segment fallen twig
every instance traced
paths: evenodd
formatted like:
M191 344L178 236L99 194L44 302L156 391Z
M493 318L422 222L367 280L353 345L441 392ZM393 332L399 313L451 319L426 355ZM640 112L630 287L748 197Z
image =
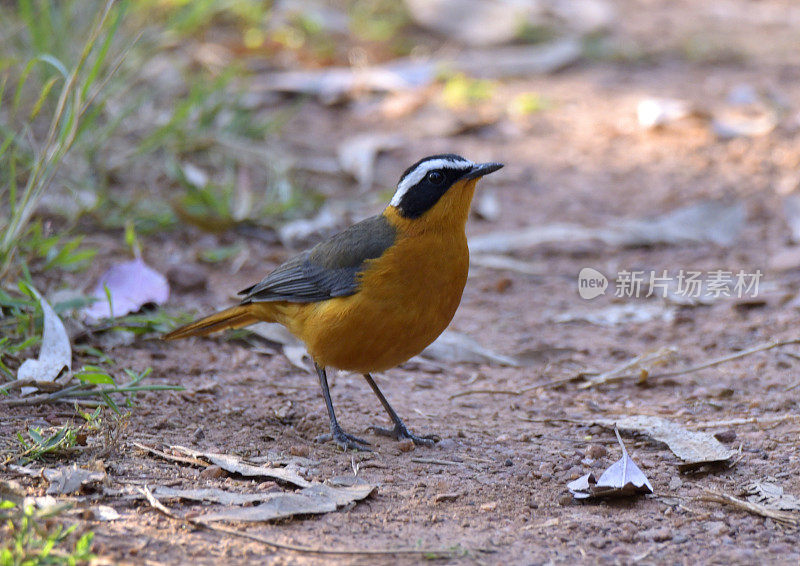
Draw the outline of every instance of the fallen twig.
M188 523L194 526L217 532L255 541L276 549L308 554L333 555L360 555L364 556L375 555L421 555L431 558L453 558L459 554L458 550L448 549L410 549L406 548L394 549L333 549L318 547L312 547L278 542L259 535L236 529L203 522L189 517L182 517L159 502L147 485L136 489L144 495L149 505L170 519Z
M647 380L659 378L673 377L692 373L757 353L789 345L800 344L800 338L795 338L779 341L770 341L736 353L727 355L685 368L642 376L642 374L622 374L621 370L634 361L640 361L639 357L635 358L616 370L612 370L580 385L579 388L588 388L599 385L632 379Z
M464 463L454 461L434 459L434 458L415 457L411 458L411 462L425 464L448 465L461 465Z
M710 428L751 424L769 424L776 425L788 421L796 420L800 419L800 415L796 414L785 414L785 415L765 417L752 417L713 421L708 421L687 425L694 428Z
M781 523L796 526L800 526L800 514L791 512L772 509L760 504L754 503L726 494L718 492L713 490L705 489L705 493L698 498L699 500L719 503L733 507L737 509L769 518Z
M131 444L140 449L165 459L171 461L179 462L203 467L207 467L211 465L209 463L193 457L173 455L163 451L133 441Z
M542 388L554 387L578 380L586 375L582 373L576 376L570 376L551 380L522 388L517 390L507 389L478 389L462 391L449 396L447 400L452 400L460 397L479 394L495 394L519 396L527 392Z

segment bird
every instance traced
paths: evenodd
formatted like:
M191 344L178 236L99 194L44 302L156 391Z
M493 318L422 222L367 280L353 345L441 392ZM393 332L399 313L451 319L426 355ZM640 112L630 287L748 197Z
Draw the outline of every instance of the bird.
M370 443L343 430L336 417L328 385L326 367L361 373L394 424L392 428L369 427L374 433L431 447L439 437L413 434L393 409L371 375L397 366L423 351L448 327L460 303L468 275L469 253L465 230L477 180L504 167L498 162L475 163L456 154L436 154L421 159L406 169L398 181L393 197L380 214L365 219L279 265L261 281L239 292L241 303L164 334L166 340L205 335L227 329L239 328L262 321L280 323L305 344L318 376L330 423L330 433L321 435L318 440L334 442L344 450L369 450Z

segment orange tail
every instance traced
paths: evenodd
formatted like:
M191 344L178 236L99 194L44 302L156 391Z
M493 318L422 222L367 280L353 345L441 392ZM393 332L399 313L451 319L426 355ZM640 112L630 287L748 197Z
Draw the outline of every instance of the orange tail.
M176 329L164 335L162 339L171 340L194 336L205 336L218 331L239 328L261 321L271 321L255 303L233 307L216 313Z

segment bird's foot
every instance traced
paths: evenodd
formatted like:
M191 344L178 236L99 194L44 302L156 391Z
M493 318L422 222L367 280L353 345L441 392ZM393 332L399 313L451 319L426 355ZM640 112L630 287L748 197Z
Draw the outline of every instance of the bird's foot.
M398 441L408 439L412 440L415 445L419 445L431 447L441 439L436 435L417 436L410 432L402 422L396 424L392 429L373 426L369 427L369 430L379 435L391 437Z
M366 451L368 452L372 450L368 447L370 443L364 440L344 432L339 426L331 429L330 433L325 434L318 436L315 440L318 442L324 442L333 441L345 451L350 450Z

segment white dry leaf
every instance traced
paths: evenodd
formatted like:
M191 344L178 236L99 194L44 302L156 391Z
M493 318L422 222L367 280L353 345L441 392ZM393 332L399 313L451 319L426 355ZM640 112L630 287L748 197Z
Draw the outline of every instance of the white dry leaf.
M156 486L153 490L154 495L161 498L172 498L204 502L209 502L232 506L233 505L248 505L265 501L271 499L276 494L273 492L255 493L238 493L215 488L181 489L177 489L165 486Z
M590 473L569 483L567 487L576 499L585 499L590 498L628 496L653 493L653 488L646 476L630 457L617 430L614 430L622 450L622 458L606 469L599 479L595 479L594 475Z
M106 477L106 473L87 470L74 465L53 469L44 469L42 473L50 484L46 492L49 495L61 495L73 493L79 491L82 486L103 481Z
M439 362L484 364L501 366L520 367L520 361L513 357L497 353L481 345L473 338L465 334L454 331L445 330L438 338L421 353L420 357Z
M666 125L679 120L688 116L692 110L690 104L683 100L663 98L647 98L640 101L637 106L637 116L639 124L644 128L651 129Z
M288 248L292 248L308 242L312 237L330 234L343 223L344 211L339 210L335 210L330 206L324 206L317 215L310 219L300 219L288 222L282 225L278 230L278 236L281 243Z
M362 193L368 190L373 186L375 175L375 160L382 151L395 149L401 146L404 138L396 134L379 134L369 133L351 137L339 143L337 151L338 160L342 169L356 179Z
M689 242L709 242L724 246L730 246L735 242L745 223L746 209L742 202L727 204L716 201L704 201L656 216L638 219L615 218L602 227L589 227L575 224L563 223L544 224L521 230L488 233L471 238L469 244L472 253L507 253L548 243L598 241L612 246L629 247L662 244L672 245Z
M264 494L269 496L264 502L258 505L241 508L235 507L224 508L217 511L197 517L196 521L207 522L225 521L238 522L259 522L273 520L298 515L320 514L334 511L339 508L357 501L363 500L375 491L376 486L365 483L361 483L346 487L333 487L329 485L318 483L314 483L294 493L278 493Z
M771 112L765 112L755 116L740 112L729 112L714 118L711 126L714 133L720 140L727 140L739 137L758 137L766 135L773 131L778 123L777 116Z
M201 458L229 472L248 477L262 477L287 483L303 488L312 484L303 478L291 467L282 468L255 465L244 461L237 456L226 454L200 451L180 446L171 446L172 449L195 458Z
M283 354L290 362L294 366L302 370L309 371L313 370L310 358L303 343L293 335L281 324L261 322L248 327L249 330L258 336L268 341L279 345Z
M795 244L800 243L800 194L795 193L793 194L789 194L783 197L783 210L785 218L791 232L791 241Z
M39 299L43 314L43 332L40 352L38 358L25 360L18 369L17 380L30 380L51 382L55 380L64 368L71 372L71 348L69 338L61 320L46 300L34 291ZM26 395L36 391L36 387L24 387L20 390L22 395Z
M674 454L683 461L678 467L682 470L686 470L709 464L728 464L736 454L735 450L728 449L712 435L704 432L691 431L679 424L660 417L645 415L633 415L610 420L602 420L595 423L606 426L615 426L620 430L632 433L642 434L651 438L656 441L665 443Z
M785 511L800 511L800 499L790 494L785 493L782 487L775 483L768 481L759 481L746 485L743 490L749 502L762 505L770 509Z
M169 285L165 276L148 266L141 258L116 264L106 271L98 282L92 294L96 301L82 311L90 321L95 321L111 317L120 317L139 310L144 304L151 303L160 305L166 302L169 296ZM110 297L110 305L107 295L106 288Z
M666 307L662 304L640 303L635 303L616 304L610 305L604 308L592 310L585 310L578 312L567 312L554 316L551 320L557 323L563 323L580 321L606 327L613 327L625 324L639 324L655 320L667 323L674 321L675 309Z
M119 520L121 516L114 508L107 505L99 505L83 510L82 515L83 519L103 522Z

